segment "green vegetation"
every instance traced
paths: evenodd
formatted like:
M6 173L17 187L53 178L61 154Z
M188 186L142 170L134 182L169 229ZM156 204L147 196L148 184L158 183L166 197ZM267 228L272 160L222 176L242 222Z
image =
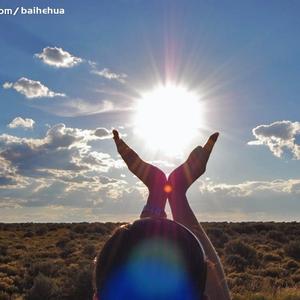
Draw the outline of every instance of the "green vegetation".
M93 263L93 259L114 229L121 224L110 223L44 224L0 224L0 300L13 299L26 299L30 300L41 299L45 300L58 299L75 299L82 300L91 299L93 291L91 282ZM204 223L203 225L216 248L223 262L234 300L300 300L300 223Z

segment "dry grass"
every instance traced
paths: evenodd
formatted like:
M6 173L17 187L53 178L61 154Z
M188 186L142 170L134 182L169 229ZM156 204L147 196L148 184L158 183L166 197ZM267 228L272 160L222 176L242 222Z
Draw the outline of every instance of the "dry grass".
M83 223L79 224L0 224L0 300L5 299L90 299L92 292L91 282L92 266L92 260L97 252L103 245L110 234L118 224L108 223ZM300 223L205 223L204 225L223 262L234 300L300 300Z

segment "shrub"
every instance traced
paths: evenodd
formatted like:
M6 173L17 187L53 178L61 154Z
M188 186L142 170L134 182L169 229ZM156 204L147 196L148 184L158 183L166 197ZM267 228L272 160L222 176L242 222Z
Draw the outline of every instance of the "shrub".
M102 235L106 234L108 233L107 229L105 225L100 223L93 223L91 224L90 224L87 230L88 233L96 233Z
M261 294L253 294L255 295L251 295L247 296L248 297L238 295L232 298L234 300L269 300L270 298L265 296Z
M30 267L28 271L30 275L35 277L36 276L40 273L45 275L49 277L52 277L56 275L58 271L58 269L57 265L50 261L42 261L34 263L30 266Z
M8 292L11 293L15 288L13 284L14 282L12 278L7 276L3 277L1 277L0 280L0 291Z
M72 276L71 281L73 284L73 290L71 293L72 299L81 300L92 299L93 295L92 276L92 268L89 266L85 266L87 267L82 268Z
M2 291L0 291L0 300L10 300L11 299L9 295L9 294L6 293Z
M28 230L24 233L23 237L25 238L29 238L34 236L34 234L32 230Z
M1 256L0 254L0 264L5 264L11 261L13 259L11 257L7 256Z
M230 287L243 286L251 281L251 277L247 272L235 273L236 272L229 274L228 280L229 278Z
M87 255L90 258L94 257L96 252L96 250L95 245L91 244L88 244L84 246L83 250L83 254Z
M7 274L9 276L14 276L18 274L19 270L16 266L14 266L7 264L4 264L0 265L0 272L3 273Z
M300 260L300 241L292 241L294 242L290 242L285 248L285 251L287 255L297 260Z
M246 260L247 259L245 259L239 255L233 254L235 255L228 255L225 260L225 263L233 267L234 267L237 272L243 272L246 268L248 264Z
M266 276L272 277L279 278L285 273L284 269L283 269L279 267L273 266L271 266L267 268L262 271L262 273L265 277Z
M45 225L39 225L37 229L36 230L36 235L45 235L48 231L48 227Z
M268 254L264 254L263 257L264 261L269 262L269 261L273 262L278 261L278 262L281 261L281 257L278 255L271 253L266 253Z
M63 249L66 245L66 244L70 242L70 238L66 237L63 238L62 238L56 243L56 247Z
M38 274L38 276L34 278L34 283L28 294L28 300L48 300L57 299L58 295L59 295L57 286L56 285L54 281L47 277L42 274Z
M8 250L8 246L3 244L1 244L0 247L0 255L5 256L7 255Z
M266 231L268 232L269 231L274 229L275 227L275 225L271 223L267 223L257 222L258 223L254 223L253 226L258 233L262 233Z
M22 250L27 250L26 246L23 244L16 244L15 247L15 249Z
M225 247L225 253L228 255L232 255L230 254L237 255L238 255L245 259L250 264L256 264L257 262L257 255L256 250L252 247L239 240L234 240L229 242L228 242Z
M285 265L285 268L289 270L293 270L292 271L296 270L300 267L299 264L298 262L297 264L297 262L293 260L289 260Z
M75 226L71 229L75 232L81 234L85 233L87 229L88 225L85 223L81 223L79 224L73 225Z
M276 230L271 230L269 233L268 231L267 238L273 240L277 242L283 243L287 241L287 239L285 235L281 232Z
M241 223L237 224L234 225L237 225L233 227L234 230L240 234L253 234L257 233L256 228L252 225L254 224L248 223Z
M228 237L226 233L220 229L216 228L209 228L207 231L208 236L209 236L212 241L213 244L217 247L224 247L224 244L228 241Z
M265 296L261 294L253 294L255 295L250 295L248 299L251 300L267 300L269 299Z
M290 292L292 293L286 292L286 295L283 295L281 298L281 300L300 300L300 295L298 291L298 296L296 293Z
M70 256L76 249L76 244L72 241L65 245L65 247L63 249L62 253L61 251L61 256L62 258L66 258Z
M300 282L300 274L294 274L296 275L292 275L291 277L294 282L295 283L299 284Z

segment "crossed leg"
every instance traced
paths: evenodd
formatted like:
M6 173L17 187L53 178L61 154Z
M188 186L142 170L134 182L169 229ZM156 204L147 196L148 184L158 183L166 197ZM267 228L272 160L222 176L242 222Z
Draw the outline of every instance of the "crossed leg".
M181 220L180 214L181 208L179 199L185 196L187 190L193 182L201 176L205 171L207 162L214 145L218 137L218 133L213 134L208 140L204 147L198 146L191 152L186 162L181 165L172 172L167 180L166 176L162 170L142 160L135 151L128 146L119 136L119 132L113 129L113 137L118 151L130 171L138 177L147 187L149 191L149 195L146 206L152 207L162 211L164 211L167 198L168 196L174 220L175 219ZM146 213L142 213L141 217L146 217L150 216Z

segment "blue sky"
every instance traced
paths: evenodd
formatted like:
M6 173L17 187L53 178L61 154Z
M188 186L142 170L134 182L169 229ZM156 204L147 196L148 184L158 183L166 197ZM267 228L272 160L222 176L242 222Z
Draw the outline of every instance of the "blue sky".
M147 191L125 168L116 152L109 133L112 128L118 128L128 143L146 160L154 163L168 173L186 157L191 149L198 144L203 144L211 132L220 131L220 136L205 175L197 181L189 191L190 202L200 220L206 221L223 220L231 221L248 220L299 220L300 198L300 83L300 41L298 37L300 32L299 3L294 1L129 1L118 1L34 1L1 1L1 8L38 7L64 8L65 15L0 15L1 44L0 49L0 208L0 219L6 222L35 221L84 221L131 220L137 217L144 204ZM148 149L144 141L135 134L133 123L136 103L143 92L149 91L166 80L185 85L191 90L201 91L206 108L205 125L183 150L181 154L174 157Z

